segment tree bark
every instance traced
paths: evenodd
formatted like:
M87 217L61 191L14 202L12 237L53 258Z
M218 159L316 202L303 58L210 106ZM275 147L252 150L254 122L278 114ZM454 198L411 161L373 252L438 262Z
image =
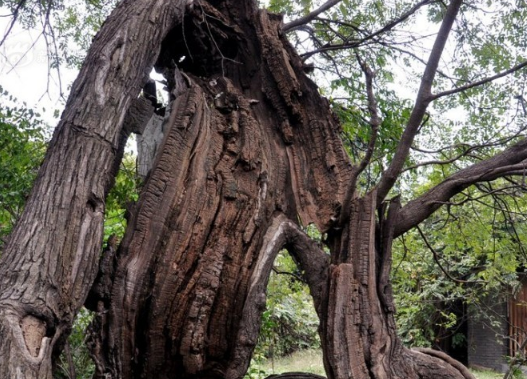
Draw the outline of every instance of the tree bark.
M185 1L175 1L167 5L165 1L125 0L109 17L94 40L82 69L74 84L64 112L54 135L25 210L14 230L0 260L0 369L1 378L52 378L52 354L57 354L71 327L75 315L83 304L97 271L97 264L101 249L104 199L111 186L126 137L132 127L123 128L126 116L132 123L135 115L144 115L144 110L135 113L133 102L141 109L141 101L136 99L157 57L162 39L181 17Z
M320 99L315 85L303 75L301 62L279 31L281 19L236 3L223 2L219 11L203 1L185 20L185 36L173 34L166 46L180 46L183 50L163 51L156 67L172 75L180 71L186 79L186 89L178 92L165 123L166 138L135 210L119 252L119 260L108 315L103 311L98 321L109 333L95 344L105 357L98 373L117 378L170 377L177 371L180 378L241 378L245 374L258 336L260 316L265 304L265 288L275 255L286 242L281 214L290 219L302 218L303 222L314 222L327 229L338 210L351 166L339 138L340 128L330 111L328 103ZM197 58L200 52L191 49L201 45L213 54L201 67ZM162 62L181 62L178 54L189 54L175 70ZM236 40L236 51L230 44Z
M418 353L405 348L397 336L394 317L395 309L389 276L391 267L391 249L396 221L401 207L397 198L391 201L387 213L384 207L376 207L377 192L374 190L365 195L352 201L349 224L339 232L330 235L331 263L329 270L329 287L326 305L323 309L326 313L320 316L327 322L321 324L321 336L323 340L324 361L328 378L342 379L347 378L359 379L404 378L410 379L429 378L473 378L471 374L460 364L439 354L433 355L429 352Z
M461 378L459 371L435 358L403 348L395 333L394 310L389 284L391 245L397 205L376 230L375 191L352 203L352 216L342 228L337 224L353 170L340 141L340 129L325 100L320 97L314 84L303 74L301 61L279 31L281 19L245 5L223 1L218 4L202 2L184 18L185 28L168 36L156 67L165 73L169 82L186 84L170 91L177 92L165 124L166 137L132 217L118 255L118 265L108 309L102 309L96 322L104 332L95 344L100 357L99 378L171 378L176 371L179 378L241 378L245 373L258 337L260 317L265 305L265 289L275 256L282 247L287 246L306 273L321 321L321 334L328 378L418 378L428 367L430 377ZM314 221L320 230L332 233L332 263L291 221L299 219L304 225ZM179 62L178 68L166 62ZM430 376L436 369L440 376Z
M97 311L90 342L99 378L243 378L258 337L260 317L265 305L265 290L275 256L286 245L306 274L320 319L324 361L329 378L442 378L463 378L461 372L441 359L403 348L395 333L394 310L389 281L391 246L399 206L394 202L385 217L382 204L376 204L376 190L358 199L349 189L354 171L340 139L341 130L326 101L303 72L303 64L281 32L282 18L256 9L255 2L221 1L169 1L124 0L105 23L76 82L32 196L0 261L0 377L51 378L52 350L58 351L94 279L101 245L104 198L111 184L120 150L129 130L121 127L132 102L142 105L136 98L152 66L166 75L171 97L163 128L165 136L136 207L132 210L126 234L117 252L111 245L101 264L97 282L86 305ZM311 223L330 235L331 265L326 254L303 234L297 224ZM351 216L340 214L350 208Z

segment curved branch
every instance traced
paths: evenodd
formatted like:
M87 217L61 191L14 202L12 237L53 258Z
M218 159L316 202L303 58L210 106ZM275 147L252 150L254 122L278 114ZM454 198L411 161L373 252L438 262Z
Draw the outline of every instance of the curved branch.
M323 303L327 293L329 257L316 243L293 222L283 214L278 214L270 224L263 239L263 243L249 285L247 300L243 308L238 336L236 338L239 348L234 351L236 358L233 365L227 369L226 377L236 377L244 373L245 368L236 363L242 361L250 362L245 358L253 351L243 348L248 342L256 344L256 339L260 325L261 312L265 305L265 294L270 274L276 257L282 248L286 247L302 271L307 282L318 314L322 311Z
M388 169L384 172L378 185L377 204L381 204L384 199L395 183L401 172L413 141L416 134L426 113L426 110L431 100L431 90L440 60L447 40L463 0L452 0L448 7L436 39L421 81L415 104L406 127L402 135L396 151Z
M485 283L485 281L478 280L474 281L469 281L455 278L444 268L439 259L437 252L432 246L419 226L417 226L417 230L425 244L432 253L434 258L434 260L442 272L452 281L456 283L470 284L479 283Z
M399 17L389 22L383 27L359 40L348 43L349 42L338 45L327 45L313 51L301 55L304 60L317 53L332 50L338 50L356 47L368 41L369 41L382 34L388 32L402 22L406 20L415 13L422 7L434 1L435 0L422 0ZM352 25L338 20L322 20L328 22L332 22L350 27L356 30L359 30Z
M527 139L524 139L499 154L484 161L479 162L457 172L421 196L411 201L400 210L398 222L395 229L395 236L399 236L417 225L428 217L451 198L473 184L484 181L491 181L507 175L522 173L527 167Z
M302 275L309 286L316 310L320 316L323 312L323 308L328 292L329 255L324 252L321 247L294 223L288 219L284 224L287 242L285 246L296 262L303 273Z
M435 94L433 94L430 98L432 101L442 97L454 94L465 91L469 89L477 87L488 83L500 78L508 75L522 69L527 66L527 60L521 63L509 69L510 70L503 71L493 76L485 78L481 80L471 83L449 90Z
M466 367L456 360L444 353L440 351L427 348L412 348L412 350L427 355L438 358L444 361L452 366L456 369L467 379L476 379L473 375Z
M311 12L307 15L296 20L294 20L284 25L282 29L284 32L288 32L294 30L299 27L310 22L314 19L320 14L324 12L343 0L328 0L327 2L317 9Z

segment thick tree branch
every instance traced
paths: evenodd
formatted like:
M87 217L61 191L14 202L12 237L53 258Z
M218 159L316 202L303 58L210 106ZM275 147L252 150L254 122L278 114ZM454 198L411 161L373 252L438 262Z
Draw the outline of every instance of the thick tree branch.
M522 173L527 167L527 139L524 139L502 152L493 157L475 164L457 172L421 196L411 201L400 210L398 222L395 229L395 236L399 236L414 227L427 218L444 204L452 197L473 184L484 181L491 181L503 176Z
M313 239L312 239L294 223L288 219L284 224L285 232L287 240L286 247L302 271L305 279L309 287L318 314L321 315L328 291L329 255L324 252Z
M294 20L284 25L282 29L284 32L288 32L294 30L299 27L310 22L314 19L320 14L324 12L343 0L329 0L321 6L307 15L296 20Z
M452 0L448 7L436 39L421 81L421 83L414 107L390 165L383 175L378 186L377 205L381 203L395 183L401 172L415 136L426 113L426 110L430 102L431 90L434 78L447 40L463 0Z

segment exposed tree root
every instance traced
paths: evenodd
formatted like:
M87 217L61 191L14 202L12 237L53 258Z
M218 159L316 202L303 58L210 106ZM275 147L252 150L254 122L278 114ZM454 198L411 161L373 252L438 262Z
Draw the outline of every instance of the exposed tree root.
M288 372L290 373L277 374L269 376L265 379L326 379L325 377L318 375L309 373L295 372Z
M440 359L453 367L458 370L465 379L475 379L471 372L462 364L448 355L440 351L427 348L413 348L412 350L426 355Z

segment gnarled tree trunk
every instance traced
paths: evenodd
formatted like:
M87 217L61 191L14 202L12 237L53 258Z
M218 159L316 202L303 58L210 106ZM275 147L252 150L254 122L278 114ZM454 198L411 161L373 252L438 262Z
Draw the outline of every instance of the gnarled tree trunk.
M349 219L339 231L333 230L330 234L331 264L329 268L329 284L327 300L323 308L321 330L323 345L325 366L329 378L369 378L373 379L390 378L406 378L410 379L427 378L472 378L470 372L457 362L441 354L430 355L428 351L418 352L405 348L397 336L394 315L395 310L390 282L391 256L391 249L395 225L400 205L397 198L391 201L387 213L384 206L378 207L376 203L377 193L375 189L362 197L353 199L350 208Z
M265 288L274 257L285 243L283 217L316 222L325 229L338 208L338 201L344 194L351 166L339 138L340 129L329 109L328 103L320 98L314 84L303 75L301 62L279 33L280 19L238 3L224 2L219 11L206 3L201 3L185 19L185 30L176 28L165 42L158 69L166 72L176 94L165 121L166 138L137 205L118 255L118 264L107 314L103 309L97 328L106 330L107 339L92 342L104 354L97 359L99 376L111 373L113 378L170 377L176 372L180 378L240 378L246 372L258 335L260 317L265 305ZM187 55L178 68L169 66L166 62L180 62L183 55ZM210 56L201 57L205 50Z
M352 168L340 140L340 129L324 99L303 72L302 63L280 32L280 18L233 1L198 3L184 20L184 27L177 28L165 39L157 68L166 74L174 98L163 127L167 135L132 217L119 253L110 299L102 299L92 343L98 364L98 378L242 378L257 340L260 317L265 305L265 287L278 250L287 245L308 276L321 322L321 335L324 347L325 364L330 378L418 378L428 366L432 372L439 369L443 378L463 378L458 370L446 368L444 362L404 349L396 337L388 278L394 211L390 221L383 220L380 236L376 233L375 194L352 203L352 218L344 222L344 234L337 223L352 176ZM321 230L333 233L332 262L290 221L300 219L304 224L315 222ZM375 257L382 249L384 257L379 267Z
M165 137L117 253L111 246L102 260L100 276L88 305L98 312L90 340L99 378L241 378L246 371L258 336L260 317L265 305L265 290L274 259L282 247L288 247L306 274L320 319L325 364L329 378L463 378L462 374L439 359L404 349L396 337L388 275L396 205L376 222L375 191L360 199L353 199L354 169L340 141L340 126L314 84L304 75L302 62L281 33L281 17L257 10L254 1L160 1L124 0L103 27L76 84L32 198L3 255L0 270L0 377L51 378L51 355L70 328L74 314L84 302L94 275L101 241L104 200L126 131L122 131L123 118L153 65L167 77L172 100L163 125ZM330 236L332 260L301 232L297 224L314 223Z

